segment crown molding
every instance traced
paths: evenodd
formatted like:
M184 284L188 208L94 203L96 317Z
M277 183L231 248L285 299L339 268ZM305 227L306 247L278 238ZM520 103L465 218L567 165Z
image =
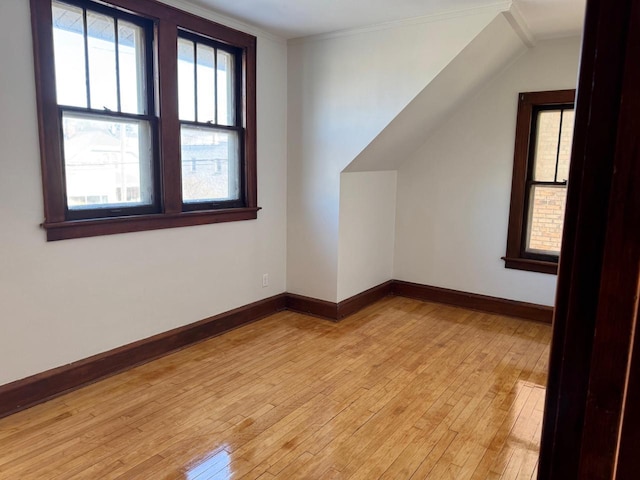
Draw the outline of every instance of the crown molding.
M368 26L341 30L309 36L293 38L288 40L288 45L293 45L309 43L347 36L351 36L383 30L430 23L468 16L483 14L496 14L508 11L512 4L512 1L500 1L487 5L462 9L452 10L423 16L388 22L381 23Z
M241 31L247 33L281 44L286 44L286 39L264 29L242 21L238 19L221 13L211 8L202 6L191 1L183 0L158 0L160 2L210 20Z
M516 33L520 37L522 41L529 49L536 45L536 38L529 27L519 7L517 2L511 2L510 8L504 12L505 17L509 22Z

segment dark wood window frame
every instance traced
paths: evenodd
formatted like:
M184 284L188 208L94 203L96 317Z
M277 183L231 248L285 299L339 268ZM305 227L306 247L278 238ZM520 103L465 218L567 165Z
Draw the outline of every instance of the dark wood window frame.
M156 146L159 203L156 212L84 219L70 219L67 210L63 161L61 150L61 121L56 96L51 0L31 0L35 71L43 186L45 220L42 225L46 230L48 241L205 224L255 219L259 209L257 205L256 78L256 37L152 0L106 0L95 5L105 5L152 22L154 32L153 45L155 86L155 112L150 112L158 123ZM181 169L180 126L178 114L177 39L181 31L187 31L238 50L241 58L241 75L238 94L241 99L242 156L241 161L241 201L233 206L211 205L205 209L190 211L184 208L182 197Z
M533 150L532 146L535 134L532 122L535 112L548 107L573 105L575 100L575 89L520 93L519 98L516 128L511 196L506 255L502 258L505 262L505 267L515 269L552 274L557 274L558 264L557 257L546 255L533 255L526 252L525 244L527 223L528 199L528 184L532 175L533 163L532 158Z

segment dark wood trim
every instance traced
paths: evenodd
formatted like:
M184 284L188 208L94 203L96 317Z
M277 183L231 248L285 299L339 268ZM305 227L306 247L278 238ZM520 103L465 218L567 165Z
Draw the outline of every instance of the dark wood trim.
M527 205L528 200L527 179L531 170L530 159L531 147L530 142L532 134L532 115L536 106L541 105L560 105L574 103L576 89L562 90L520 93L519 97L516 126L510 207L507 240L507 248L505 258L505 268L517 269L542 273L557 274L557 262L525 258L524 249L525 222Z
M505 262L505 268L515 269L536 272L540 273L557 274L558 268L558 264L554 262L550 262L539 260L523 258L515 258L501 257Z
M567 89L563 90L555 90L532 92L523 92L519 94L522 102L530 106L539 105L561 105L574 103L576 93L576 89Z
M150 122L158 127L154 132L154 208L133 212L127 216L108 218L115 213L102 213L97 209L96 217L83 221L66 210L65 183L61 141L61 123L56 96L52 25L51 0L31 0L31 11L35 76L40 142L45 220L43 225L47 231L47 241L196 225L246 220L257 218L257 122L256 37L153 0L107 0L103 3L115 14L122 15L126 12L144 19L149 25L153 22L156 33L153 44L153 61L148 57L147 68L148 92ZM238 117L242 122L242 197L237 205L205 205L195 212L183 212L180 151L180 127L177 94L177 37L179 28L214 40L237 51L242 60L237 62L242 74L237 76ZM70 0L74 3L92 8L100 8L86 0Z
M628 160L635 157L637 169L638 153L637 111L624 113L626 105L637 104L638 86L625 86L625 63L638 61L628 34L639 28L637 14L638 0L622 0L615 2L588 0L580 66L573 145L556 303L539 464L538 480L611 479L618 439L620 384L620 360L631 339L628 314L623 313L631 300L637 302L637 264L634 279L628 276L628 266L618 270L613 268L639 248L637 224L620 225L622 214L612 215L612 211L632 211L638 204L623 203L625 187L638 192L638 176L629 176L621 181L620 174L629 173ZM631 245L631 252L618 250L611 259L612 246L636 234L636 243ZM636 449L632 475L620 479L635 478L640 468ZM630 298L628 282L634 283L636 290ZM631 411L638 411L638 403L625 407ZM620 287L615 293L609 290L608 284ZM633 18L632 6L637 10Z
M246 76L244 80L245 89L243 98L245 115L244 120L244 142L245 194L247 206L254 207L258 206L257 187L257 39L251 36L251 40L245 44L243 59L245 63L243 70Z
M256 219L259 208L238 208L236 209L203 211L185 212L172 214L144 215L125 217L118 217L90 220L67 221L59 223L45 223L41 226L47 230L47 240L50 241L133 232L190 226L202 225L234 221Z
M393 293L393 280L390 280L342 301L338 303L317 299L310 297L294 294L287 294L287 309L301 313L315 316L336 322L341 320Z
M446 304L496 314L516 317L550 324L553 316L553 307L511 300L408 282L396 280L391 280L340 302L336 303L295 294L287 294L287 309L301 313L307 314L334 321L338 321L364 308L389 295L394 295L426 301Z
M165 18L178 25L185 28L220 40L227 44L245 46L253 42L256 37L232 28L198 16L172 6L153 0L106 0L106 3L118 7L123 10L131 13L155 20Z
M97 355L14 382L0 386L0 418L43 402L96 381L145 363L191 345L270 315L286 308L286 298L285 293L202 320L198 322L168 331Z
M0 386L0 418L41 403L99 380L150 361L180 349L283 310L289 310L337 322L389 295L397 295L428 301L442 303L489 312L546 322L550 321L551 307L547 307L399 281L391 280L337 303L331 302L295 294L285 293L263 300L163 333L60 367L14 382Z
M50 0L30 0L33 43L36 95L38 118L44 205L45 218L52 222L59 222L64 221L64 183L61 159L61 144L59 130L59 120L57 104L56 83L50 79L55 77L55 70L52 31L52 12Z
M626 455L623 460L617 458L618 449L628 451L638 440L626 444L633 436L632 430L640 428L638 423L633 424L634 415L638 415L640 404L634 402L634 383L639 381L628 372L638 360L632 356L634 333L637 341L638 303L640 284L640 190L637 185L640 178L640 83L640 1L634 1L628 20L628 33L619 104L618 127L613 162L614 163L607 219L607 226L595 329L582 442L579 477L607 480L614 478L633 478L622 471L633 472L640 477L640 462L637 449L634 456ZM619 439L626 409L625 436ZM621 471L616 474L616 462L620 462ZM630 386L630 396L624 391Z
M158 111L159 125L160 175L162 183L162 205L164 214L179 214L182 209L182 177L180 135L179 109L177 93L178 89L177 62L177 23L163 19L157 23L157 35L158 47L156 51L157 58L158 86L158 97L159 107Z
M511 316L550 324L553 316L553 307L505 299L443 288L396 280L393 283L393 293L397 295L431 302L442 303L468 309L477 310L489 313Z
M338 303L337 308L337 319L339 320L351 315L383 298L392 294L394 281L390 280L382 284L378 285Z
M640 470L640 461L638 457L640 450L640 347L639 315L638 307L636 307L635 318L635 332L630 364L627 377L627 387L624 410L622 420L622 427L620 433L618 460L617 470L615 480L622 480L633 479ZM640 297L640 290L636 296Z
M338 304L333 302L313 298L296 294L287 293L286 296L286 305L287 309L296 312L315 316L333 321L338 321Z

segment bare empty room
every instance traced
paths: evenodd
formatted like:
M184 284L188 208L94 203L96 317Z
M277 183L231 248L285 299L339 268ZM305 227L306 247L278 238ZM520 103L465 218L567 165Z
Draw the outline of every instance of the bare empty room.
M0 223L0 479L594 479L635 479L639 468L640 342L636 334L640 256L638 187L640 48L640 1L626 0L609 5L599 0L416 0L382 1L260 0L6 0L0 3Z

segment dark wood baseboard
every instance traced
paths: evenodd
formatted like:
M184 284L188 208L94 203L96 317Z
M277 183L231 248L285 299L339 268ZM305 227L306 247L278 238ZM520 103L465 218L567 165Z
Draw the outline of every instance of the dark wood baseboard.
M289 310L318 317L329 320L334 321L338 320L338 304L333 302L318 299L301 295L288 293L286 296L286 308Z
M376 286L371 288L354 296L337 303L332 302L295 294L287 294L287 309L297 312L322 318L333 321L338 321L366 307L387 296L392 294L393 279Z
M521 318L551 324L553 316L553 307L546 306L471 293L402 281L394 280L393 285L393 291L395 295L427 301L446 304L491 313Z
M395 280L391 280L338 303L330 302L300 295L285 293L232 310L186 326L175 329L60 367L30 377L0 386L0 418L43 402L91 383L166 355L172 352L286 309L323 318L336 322L364 308L389 295L394 295L447 304L470 309L551 323L554 308L544 306Z
M198 322L171 330L103 353L14 382L0 386L0 418L43 402L96 381L145 363L191 345L270 315L286 308L286 294L281 294L276 296L211 317Z
M348 316L353 314L362 309L393 293L393 280L388 281L342 301L337 304L337 315L336 319L340 320Z

